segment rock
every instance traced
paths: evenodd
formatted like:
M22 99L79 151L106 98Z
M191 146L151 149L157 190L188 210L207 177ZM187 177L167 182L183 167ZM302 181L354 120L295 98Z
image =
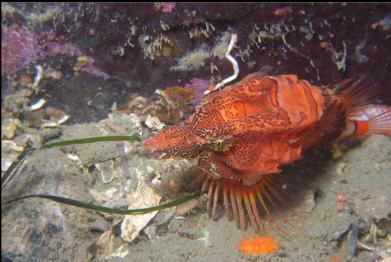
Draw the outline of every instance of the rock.
M10 139L12 139L16 134L18 130L19 129L23 126L22 125L19 119L13 118L3 119L1 126L1 138Z

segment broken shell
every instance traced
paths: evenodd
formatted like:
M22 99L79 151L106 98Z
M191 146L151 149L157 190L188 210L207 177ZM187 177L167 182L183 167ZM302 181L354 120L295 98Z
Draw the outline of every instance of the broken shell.
M13 158L1 158L1 170L2 172L6 172L15 160L17 158L11 159Z
M208 231L204 230L203 233L203 237L198 238L196 239L204 243L205 247L207 247L211 246L211 244L209 240L209 235L210 235Z
M115 171L114 162L113 160L109 160L111 161L102 162L94 165L99 172L103 183L107 184L111 182L114 178L115 177L114 175Z
M150 213L138 215L129 215L125 216L121 226L121 236L124 240L128 242L132 242L139 234L141 230L143 230L150 220L152 220L159 211L155 211ZM139 181L136 191L129 196L129 209L144 208L158 205L162 197L159 195L150 187L143 181Z
M97 202L102 203L106 203L113 199L118 199L117 195L119 190L116 188L110 188L105 191L101 191L96 189L91 189L89 192ZM109 204L111 207L110 203Z
M62 124L68 120L70 116L68 115L63 111L52 107L48 107L46 110L46 114L49 116L50 120L43 123L42 127L47 127L47 128L51 127L55 127Z
M2 140L1 142L1 146L2 152L6 152L13 151L21 152L25 149L23 148L25 147L19 146L14 142L11 140Z
M83 166L80 159L78 155L74 154L67 154L68 159L70 159L72 161L76 162L77 166L80 166L78 167L83 168Z
M58 127L56 126L60 125L68 120L70 116L68 115L63 116L61 119L57 120L59 121L51 122L47 122L42 125L42 127L49 128L54 127Z
M39 100L34 104L28 107L29 112L30 111L33 111L39 109L45 105L47 101L46 100L41 98L40 100Z
M35 66L37 70L36 77L35 75L34 81L32 87L34 89L35 89L39 86L38 85L42 78L43 74L43 69L41 65L36 65L38 66Z
M19 153L9 153L11 154L7 154L7 156L1 158L1 168L2 172L4 172L8 170L9 168L18 157L19 155ZM2 155L4 155L3 153Z
M115 124L125 129L126 131L131 133L136 132L141 135L142 133L142 127L140 118L135 114L134 113L126 114L120 112L116 112L108 115L109 119L110 120Z
M107 231L102 234L101 235L97 241L97 246L101 248L102 248L102 257L105 257L109 255L113 252L114 246L114 235L112 230L108 230L110 231Z
M155 130L161 130L165 125L165 124L161 122L158 118L154 116L148 115L144 123L149 128Z
M129 251L128 245L127 244L123 244L115 251L111 254L105 257L106 261L107 260L114 258L123 258L128 255Z

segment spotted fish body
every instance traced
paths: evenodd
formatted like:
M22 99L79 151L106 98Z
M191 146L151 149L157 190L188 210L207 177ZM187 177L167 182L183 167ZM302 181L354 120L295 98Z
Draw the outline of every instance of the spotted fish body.
M270 76L261 71L247 76L241 81L222 90L204 97L196 108L195 113L182 123L165 130L143 143L155 154L165 153L167 157L175 156L189 158L199 157L199 167L211 175L204 185L209 191L209 200L208 209L213 218L216 210L216 205L219 195L223 195L225 209L233 214L238 226L245 229L246 221L242 205L246 206L247 214L254 228L259 231L261 222L258 210L260 204L268 214L268 208L264 203L262 192L270 185L269 175L280 172L280 166L287 165L301 158L304 152L320 144L329 143L341 136L348 121L348 114L352 111L346 97L335 95L329 88L321 89L304 80L298 79L296 75L286 75ZM391 115L391 111L387 110L387 115Z
M150 149L165 152L170 156L193 157L201 155L200 166L206 171L216 173L223 177L239 180L251 180L264 174L279 172L279 166L291 163L301 157L303 149L308 149L320 139L325 140L333 140L344 128L343 120L339 116L344 114L345 110L342 103L335 97L303 80L299 80L295 75L268 76L255 74L248 76L238 83L205 97L197 107L195 113L185 122L164 131L145 143ZM325 127L320 133L317 129L322 128L322 124L336 124L332 129ZM225 145L224 151L213 147L217 142Z

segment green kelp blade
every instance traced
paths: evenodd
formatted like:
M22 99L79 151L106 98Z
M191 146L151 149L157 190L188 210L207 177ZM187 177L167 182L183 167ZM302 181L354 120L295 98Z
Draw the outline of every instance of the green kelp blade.
M41 147L44 148L49 148L57 146L63 146L77 144L81 144L98 142L117 141L141 141L140 137L137 135L134 135L130 136L110 136L92 137L80 139L71 140L67 140L56 142L45 144Z
M197 198L207 192L205 191L199 191L167 202L160 205L146 208L134 209L122 209L110 208L93 204L80 201L68 198L58 196L42 194L35 194L27 195L11 199L5 202L5 204L10 204L14 202L29 198L41 198L51 200L60 203L64 204L97 211L107 213L123 215L133 215L144 214L165 209L176 206L191 200Z

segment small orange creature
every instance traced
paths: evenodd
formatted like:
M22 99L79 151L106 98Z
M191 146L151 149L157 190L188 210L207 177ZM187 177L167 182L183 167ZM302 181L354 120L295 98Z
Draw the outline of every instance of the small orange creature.
M156 157L164 153L166 158L173 156L188 158L199 158L199 166L210 175L204 183L204 188L208 189L208 213L214 220L218 198L222 195L225 209L228 213L232 213L238 227L245 230L247 223L247 216L256 231L260 231L262 222L259 207L269 216L270 214L268 203L272 204L271 196L280 197L272 179L274 173L280 173L280 166L289 164L302 158L302 153L320 144L329 143L342 138L368 135L374 133L391 135L391 107L370 104L374 96L369 88L365 90L362 79L355 82L345 81L323 89L317 87L304 80L300 80L296 75L268 75L265 69L247 76L241 81L216 92L207 91L205 96L196 108L195 113L183 122L163 131L143 143ZM217 90L213 87L208 90Z
M246 255L251 254L255 255L264 254L271 254L275 252L278 248L278 246L276 242L273 238L265 237L256 237L256 236L249 239L241 241L240 246L240 250L242 254Z

